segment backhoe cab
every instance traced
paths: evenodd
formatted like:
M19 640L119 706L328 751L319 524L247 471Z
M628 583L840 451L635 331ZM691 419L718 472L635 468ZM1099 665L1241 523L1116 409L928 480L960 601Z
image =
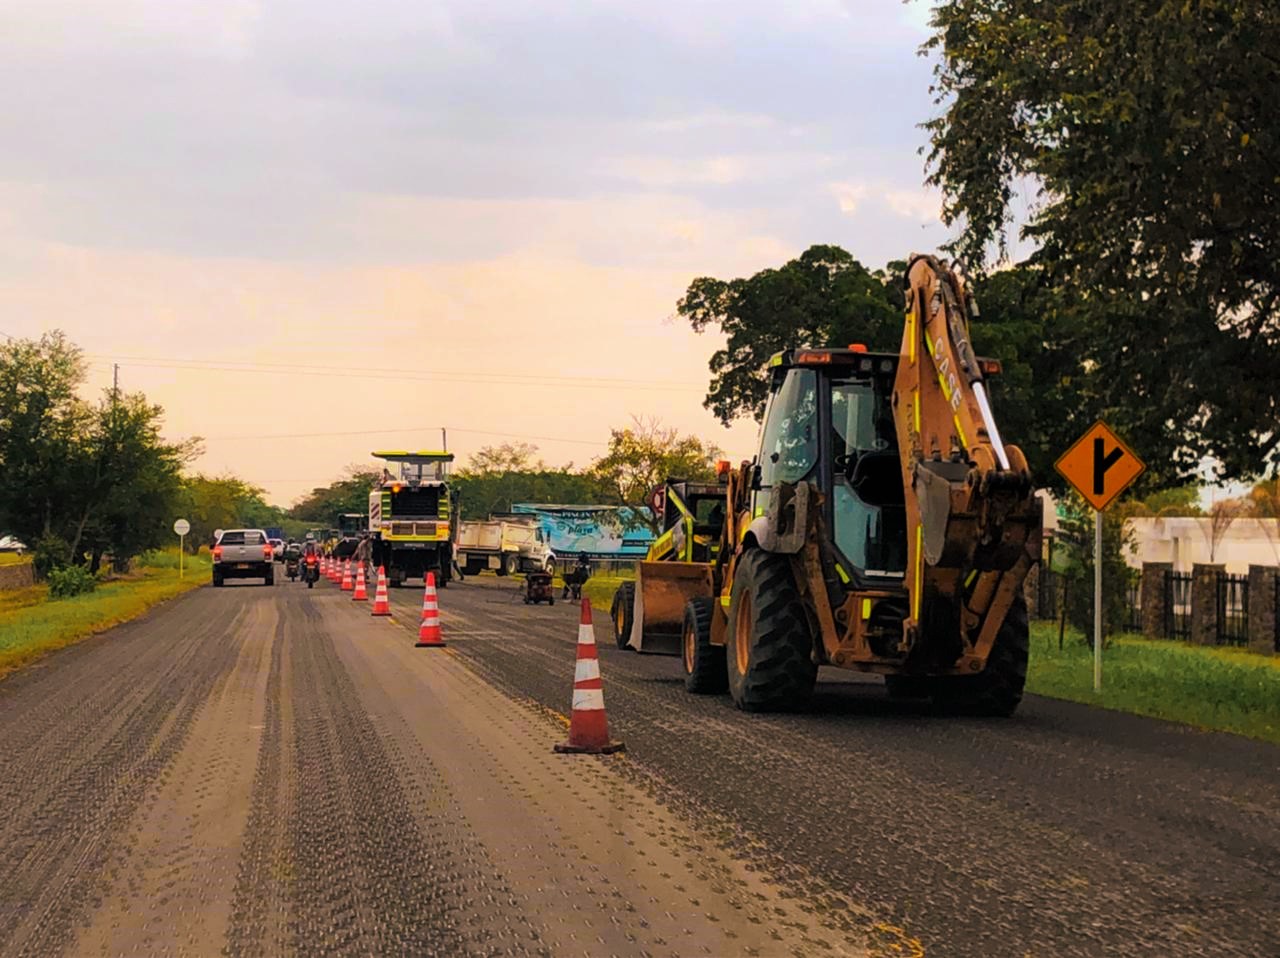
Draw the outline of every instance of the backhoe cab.
M793 709L809 699L821 664L884 674L892 695L929 696L948 709L1010 715L1020 700L1026 673L1028 626L1021 586L1039 551L1041 510L1021 451L1000 439L984 382L998 364L973 356L967 320L978 312L961 276L929 256L915 256L906 276L908 312L899 353L868 353L864 348L788 350L770 360L770 390L757 458L729 476L727 521L713 570L715 598L694 598L686 605L683 638L686 686L697 693L729 690L737 706L749 710Z

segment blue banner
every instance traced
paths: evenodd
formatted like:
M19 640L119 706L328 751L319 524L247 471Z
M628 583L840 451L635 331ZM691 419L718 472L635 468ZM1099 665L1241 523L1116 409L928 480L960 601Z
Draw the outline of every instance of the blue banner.
M527 504L513 504L512 512L537 516L544 532L558 558L565 559L584 553L594 559L644 558L654 537L647 525L640 521L635 512L626 507Z

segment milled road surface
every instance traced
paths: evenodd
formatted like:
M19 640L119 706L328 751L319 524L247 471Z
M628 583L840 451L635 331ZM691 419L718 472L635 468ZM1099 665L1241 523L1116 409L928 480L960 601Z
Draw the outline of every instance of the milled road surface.
M612 729L629 747L629 776L687 817L700 822L749 865L779 877L819 917L839 910L826 896L838 891L866 907L876 928L905 930L901 939L881 946L884 954L904 954L916 939L929 956L1280 955L1280 749L1266 744L1029 695L1013 720L946 719L887 699L880 685L825 669L810 715L743 715L724 697L694 697L684 692L678 659L616 650L606 615L596 614L596 632ZM441 593L451 647L495 685L551 709L566 711L577 612L571 603L526 608L509 581L482 574ZM393 590L393 605L411 617L421 601L417 589Z
M526 608L509 581L483 575L441 591L448 649L414 650L421 589L392 590L393 619L375 619L331 585L200 589L129 625L52 656L0 685L0 955L872 955L876 956L1275 955L1280 948L1280 748L1032 697L1012 721L949 720L888 702L879 686L825 671L812 714L750 717L721 699L686 695L675 659L614 650L605 615L597 623L610 724L629 752L608 758L553 755L570 698L578 611L569 603Z
M296 584L245 584L197 590L143 619L60 653L0 683L0 947L2 955L863 955L905 942L844 896L826 917L786 894L780 880L719 846L710 830L660 803L624 772L629 758L553 755L566 730L552 712L494 690L451 650L414 650L417 613L380 620L328 584L311 592ZM566 699L573 669L571 645L560 685Z

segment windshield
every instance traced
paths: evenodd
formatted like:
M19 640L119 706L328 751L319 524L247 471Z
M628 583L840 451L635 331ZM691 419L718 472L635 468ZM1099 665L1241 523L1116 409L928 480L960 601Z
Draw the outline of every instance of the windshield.
M817 424L817 376L812 369L794 368L788 371L786 378L771 402L762 437L760 469L762 487L767 488L778 482L795 482L805 477L816 462L818 445Z
M694 517L694 533L700 535L718 535L723 524L725 498L723 494L696 496L689 505Z
M901 471L896 444L896 433L887 389L879 389L871 382L863 380L834 380L832 386L833 514L836 544L857 570L867 574L901 576L906 568L906 523Z

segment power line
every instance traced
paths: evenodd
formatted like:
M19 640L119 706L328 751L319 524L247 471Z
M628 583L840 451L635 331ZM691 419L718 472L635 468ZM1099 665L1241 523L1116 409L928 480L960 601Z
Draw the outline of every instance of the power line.
M548 442L556 442L603 447L609 444L601 441L558 437L532 436L515 433L480 430L455 427L425 426L416 426L395 429L315 432L311 433L288 433L207 437L201 437L204 441L219 442L319 438L427 432L435 432L444 427L459 433Z
M609 377L573 377L510 373L466 373L446 372L426 373L420 369L382 368L211 360L90 354L91 358L147 368L180 369L251 373L275 375L284 374L393 381L433 381L480 384L547 386L570 388L613 389L621 385L643 390L684 392L703 389L700 384L671 381L632 380Z

